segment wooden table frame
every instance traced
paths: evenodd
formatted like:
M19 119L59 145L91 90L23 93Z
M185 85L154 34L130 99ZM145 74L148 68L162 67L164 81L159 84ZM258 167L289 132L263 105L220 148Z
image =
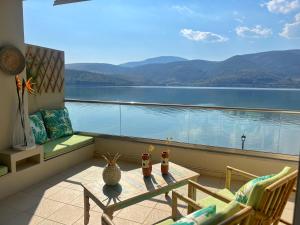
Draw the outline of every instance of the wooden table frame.
M113 219L113 213L116 211L143 201L159 195L162 194L166 193L166 194L174 189L181 187L187 184L189 180L197 181L199 174L191 171L193 173L192 175L181 180L177 182L178 181L165 185L167 186L156 188L158 189L142 192L130 198L120 201L108 206L104 205L94 194L85 187L85 185L82 185L84 189L84 224L86 225L89 223L90 213L89 215L90 207L89 199L91 199L102 209L104 213L112 219ZM161 166L157 164L153 166L157 166ZM187 169L183 167L180 168L188 170ZM175 165L179 167L178 165L174 164Z

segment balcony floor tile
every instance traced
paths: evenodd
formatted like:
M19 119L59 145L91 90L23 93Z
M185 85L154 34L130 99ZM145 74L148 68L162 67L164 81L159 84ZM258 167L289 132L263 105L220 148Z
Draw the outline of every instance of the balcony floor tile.
M83 189L80 183L88 183L96 179L100 179L104 164L104 160L93 159L88 161L81 163L47 180L43 181L0 201L0 225L79 225L83 224ZM114 221L116 225L149 225L155 223L171 216L171 192L167 197L163 194L137 204L118 211L114 213ZM225 179L217 178L204 175L200 175L199 183L209 188L213 191L224 187ZM90 200L91 207L90 214L90 225L101 225L101 219L102 211L94 202ZM292 221L294 206L294 196L291 196L286 206L282 217L289 221ZM120 166L124 172L140 167L139 165L123 162L119 162ZM179 201L178 213L182 215L186 215L187 207L183 202ZM232 189L237 190L243 183L241 182L232 182ZM187 194L187 186L176 189L181 193ZM197 191L197 198L202 198L208 196Z

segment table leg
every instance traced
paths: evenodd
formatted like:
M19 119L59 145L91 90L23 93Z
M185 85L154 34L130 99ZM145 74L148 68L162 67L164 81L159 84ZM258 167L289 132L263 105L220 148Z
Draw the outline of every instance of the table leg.
M111 220L113 220L113 216L114 210L110 208L111 209L105 209L104 212Z
M86 191L84 191L84 225L87 225L89 222L90 215L89 213L90 207L88 193L87 195Z
M188 197L193 200L196 201L196 190L194 186L188 185ZM187 213L189 214L193 212L194 211L193 207L189 206L188 205L188 209ZM194 178L196 179L190 179L197 182L198 178Z

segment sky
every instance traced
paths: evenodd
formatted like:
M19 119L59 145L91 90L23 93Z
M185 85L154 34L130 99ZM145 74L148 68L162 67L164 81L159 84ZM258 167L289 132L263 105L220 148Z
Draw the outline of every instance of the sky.
M53 0L26 0L24 6L25 42L65 51L66 63L91 62L119 64L130 61L135 61L158 56L180 56L188 59L223 60L234 55L274 50L300 49L300 0L153 0L95 0L79 3L57 6L53 7Z

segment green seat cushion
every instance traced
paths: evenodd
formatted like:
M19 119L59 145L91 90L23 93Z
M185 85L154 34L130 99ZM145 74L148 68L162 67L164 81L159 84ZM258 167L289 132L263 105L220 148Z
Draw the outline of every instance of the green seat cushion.
M69 114L66 108L62 108L64 109L43 110L41 110L41 111L45 125L49 138L53 140L61 137L68 136L73 134L73 131L71 123L69 116Z
M214 205L212 205L205 208L203 208L192 213L188 215L183 217L174 223L172 224L175 225L196 225L201 224L206 221L211 217L215 215L216 213L216 206Z
M199 224L200 225L214 225L218 224L223 221L230 217L236 213L241 209L240 205L234 200L228 204L225 208L218 213L213 216L212 216L205 221Z
M0 176L6 175L8 172L8 167L3 165L0 165Z
M42 116L40 112L37 112L29 116L30 124L32 131L34 135L36 145L37 144L44 144L48 139L47 133L46 130Z
M174 223L174 220L172 219L168 219L166 220L161 222L155 225L170 225Z
M215 205L216 207L216 213L218 213L224 209L228 204L211 196L206 197L196 202L203 208L207 207L211 205ZM234 200L234 194L227 189L223 189L216 192L220 195L223 196L232 200Z
M93 143L94 139L93 137L84 136L80 135L71 135L73 136L64 137L53 140L48 142L43 145L44 151L44 158L47 159L52 158L59 155L75 150L90 144Z

